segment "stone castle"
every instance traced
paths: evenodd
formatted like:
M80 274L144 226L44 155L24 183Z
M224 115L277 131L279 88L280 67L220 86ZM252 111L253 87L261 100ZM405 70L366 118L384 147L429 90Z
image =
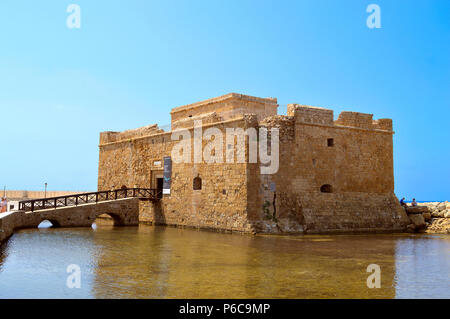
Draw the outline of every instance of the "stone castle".
M333 110L289 103L287 115L277 115L277 98L261 98L232 93L226 95L171 109L171 131L164 131L155 124L141 128L122 132L104 132L100 133L98 191L124 187L137 187L161 189L169 187L157 202L142 202L139 206L139 221L160 225L171 225L230 231L257 233L309 233L402 231L409 222L394 193L393 160L393 140L392 119L373 120L372 114L343 112L334 121ZM227 152L245 152L246 162L219 163L193 160L194 154L189 156L190 162L174 162L172 151L180 140L173 138L173 133L184 130L195 136L195 123L201 121L203 131L212 128L224 132L229 128L248 130L279 129L279 169L271 174L263 174L261 168L267 164L248 161L250 136L246 137L244 149L235 149L224 143L223 147L210 151L223 153L225 159ZM187 142L194 148L194 139ZM171 182L166 187L164 178Z

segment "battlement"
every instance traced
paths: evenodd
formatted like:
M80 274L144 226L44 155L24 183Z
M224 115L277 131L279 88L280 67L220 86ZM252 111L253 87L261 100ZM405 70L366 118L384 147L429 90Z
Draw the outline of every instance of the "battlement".
M335 125L342 126L354 127L366 129L374 129L381 130L392 131L392 119L385 119L373 120L373 114L369 114L356 112L351 112L345 111L340 114L338 118L334 123Z
M333 111L325 108L309 106L296 104L288 104L288 110L287 112L288 116L294 116L297 122L311 123L318 124L324 124L333 125Z
M343 111L339 115L336 121L333 120L333 111L325 108L309 106L297 104L288 104L288 110L287 112L288 116L293 116L297 122L304 123L330 125L368 129L372 129L392 131L392 119L385 119L373 120L373 114L368 114L364 113Z
M140 128L127 130L122 132L118 132L108 131L100 133L100 145L116 142L124 140L136 138L144 136L152 135L162 133L165 131L160 129L157 124L152 124L154 125L150 125Z
M388 119L387 118L383 119L373 120L372 124L373 128L377 129L382 130L392 131L393 129L392 119Z
M171 129L193 128L195 120L201 120L202 124L205 125L243 118L247 115L252 115L256 121L262 123L268 118L281 120L279 115L277 118L277 110L278 106L276 98L262 98L234 93L230 93L225 95L178 107L172 109L171 114ZM383 119L373 120L373 114L343 111L339 114L338 118L335 122L333 110L319 107L297 104L288 104L287 109L287 117L291 117L293 122L298 123L312 124L375 130L392 131L392 119ZM109 131L100 133L100 145L164 133L163 129L159 128L157 124L153 124L145 127L118 132Z
M370 129L372 128L373 116L373 114L369 114L354 112L349 112L345 111L340 114L338 118L335 122L336 125L347 126L363 128Z

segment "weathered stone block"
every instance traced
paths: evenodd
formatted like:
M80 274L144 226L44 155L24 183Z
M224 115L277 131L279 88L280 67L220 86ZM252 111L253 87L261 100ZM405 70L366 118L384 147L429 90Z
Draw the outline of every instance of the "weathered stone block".
M430 221L432 216L431 217L431 213L427 212L422 214L425 220L426 221Z
M428 213L429 211L428 207L426 206L409 206L405 208L408 215L411 214L419 214Z
M426 226L425 220L422 214L410 214L412 215L408 215L408 216L413 224L416 226L416 230L424 229Z

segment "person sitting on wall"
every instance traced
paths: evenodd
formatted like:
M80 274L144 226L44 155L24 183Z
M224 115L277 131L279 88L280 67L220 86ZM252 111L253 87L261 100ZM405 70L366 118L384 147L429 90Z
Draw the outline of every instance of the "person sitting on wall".
M417 206L417 203L414 197L412 201L412 206Z
M404 202L405 198L403 197L400 201L400 203L402 207L406 207L408 205Z
M3 213L7 211L7 201L5 197L4 196L1 200L0 207L0 213Z

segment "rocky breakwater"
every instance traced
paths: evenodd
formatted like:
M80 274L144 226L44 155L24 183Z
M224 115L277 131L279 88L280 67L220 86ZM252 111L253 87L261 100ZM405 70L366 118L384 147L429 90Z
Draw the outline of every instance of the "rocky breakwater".
M411 222L407 227L406 231L409 232L436 233L450 234L450 203L446 201L447 202L437 202L421 203L420 206L407 206L405 209L408 216Z
M433 202L420 204L428 207L429 211L430 219L430 224L425 231L428 233L443 233L450 234L450 203L447 201L443 202Z

